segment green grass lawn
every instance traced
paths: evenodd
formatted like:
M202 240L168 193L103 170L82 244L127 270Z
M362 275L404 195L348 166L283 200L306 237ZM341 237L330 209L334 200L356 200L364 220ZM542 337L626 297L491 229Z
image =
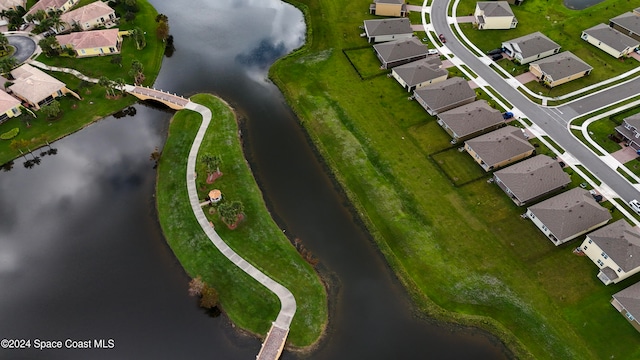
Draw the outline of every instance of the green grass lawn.
M292 2L303 9L309 27L306 46L274 65L269 75L283 92L322 155L348 194L390 265L410 292L418 308L438 319L480 326L498 334L518 358L555 359L597 359L610 358L627 359L640 357L640 340L632 327L619 325L625 320L609 305L610 296L620 288L631 284L633 279L618 287L605 287L596 279L597 267L590 260L571 254L576 241L557 248L529 221L519 218L527 209L517 207L496 185L477 180L456 188L428 156L450 146L448 137L418 104L406 101L407 94L393 79L379 77L362 82L339 49L359 46L361 38L343 35L363 20L370 1L306 0ZM612 326L616 334L606 343L592 339L607 333ZM594 312L580 312L581 307Z
M589 125L587 129L592 139L597 143L610 154L621 149L620 145L616 142L610 139L608 135L615 134L615 128L619 125L607 118L604 118L593 122Z
M241 256L291 291L296 299L298 308L292 323L288 341L295 346L307 346L319 339L327 320L327 306L325 290L320 280L310 265L305 262L272 219L265 205L260 191L244 159L235 116L229 107L218 99L210 95L198 94L191 99L210 108L213 115L210 127L216 130L206 132L199 154L221 155L223 163L220 168L224 175L212 184L206 184L206 170L203 164L197 163L197 186L200 198L204 199L209 190L216 188L222 191L224 200L239 200L243 203L245 218L235 230L230 230L222 223L217 215L209 213L210 207L205 208L205 213L212 222L221 238ZM201 120L200 114L187 110L177 112L172 120L167 141L158 167L157 204L160 221L167 241L185 269L193 277L200 276L219 291L221 306L235 324L254 333L265 335L280 309L277 297L230 262L218 251L203 233L194 216L190 206L186 189L186 159Z
M383 69L380 68L381 64L375 54L375 52L372 46L368 46L363 48L349 49L345 49L344 52L345 56L350 60L353 65L355 71L359 74L361 78L366 79L374 76L381 75L389 72L389 70Z
M51 75L64 82L72 90L78 93L84 99L79 101L69 95L60 99L64 115L61 119L51 122L30 118L26 115L20 118L11 119L0 125L0 134L14 127L20 128L20 134L12 140L28 141L28 148L33 150L45 144L45 141L51 142L62 137L79 130L91 123L134 103L136 99L130 95L117 100L110 100L105 98L105 90L97 85L85 83L73 76L59 72L50 72ZM110 63L110 56L75 59L67 57L57 57L51 58L41 55L38 60L53 66L68 67L73 68L91 77L106 76L111 79L122 78L131 83L133 79L128 76L129 67L134 58L143 63L146 77L145 84L149 85L153 83L159 72L164 54L164 44L155 37L155 21L156 11L146 0L139 0L138 5L140 9L134 23L121 25L122 29L138 26L147 32L147 46L141 51L136 50L132 40L125 38L122 50L123 60L123 67ZM19 150L10 148L11 141L0 140L0 164L4 164L20 155ZM23 146L22 150L27 151Z
M519 21L516 29L504 30L475 30L471 24L459 24L464 33L474 44L485 52L501 46L502 42L539 31L562 46L562 51L570 51L594 68L590 75L553 88L549 89L536 82L530 82L525 85L534 92L552 97L566 94L626 72L640 65L636 60L631 58L622 60L616 59L594 46L587 43L580 38L581 31L601 23L608 23L609 19L628 11L638 6L626 0L607 0L581 11L571 10L565 7L562 0L526 0L522 5L511 7L516 17ZM473 13L477 1L469 0L461 0L458 6L458 14L464 14ZM497 63L510 72L514 67L508 60L502 60ZM515 66L514 76L524 71L528 67Z
M469 155L466 151L461 152L456 148L434 154L431 156L434 161L442 170L455 186L459 186L481 178L487 176L487 174Z

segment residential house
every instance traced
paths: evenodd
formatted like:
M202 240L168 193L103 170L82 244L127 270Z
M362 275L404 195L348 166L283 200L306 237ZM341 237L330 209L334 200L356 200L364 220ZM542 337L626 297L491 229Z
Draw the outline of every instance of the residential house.
M609 25L613 28L630 37L636 40L640 41L640 7L632 12L628 12L620 15L611 19Z
M367 38L370 43L374 43L398 40L405 40L413 37L413 30L411 26L409 18L394 18L392 19L384 19L364 20L364 28Z
M640 283L636 283L612 295L611 303L630 323L637 331L640 331Z
M588 191L577 187L529 207L526 214L529 219L557 246L565 243L597 228L606 224L611 218L609 210L599 205Z
M636 40L605 24L600 24L585 30L582 33L581 38L586 41L604 51L613 57L618 58L629 55L636 48L640 45L640 40Z
M10 10L14 10L18 8L16 7L21 7L26 8L26 0L4 0L0 1L0 12Z
M453 77L440 82L423 87L414 91L414 97L423 108L431 115L446 111L462 105L468 104L474 101L476 96L475 91L468 85L467 81L459 77Z
M77 4L80 0L41 0L36 3L29 9L25 15L25 19L29 15L33 15L39 10L44 10L46 13L52 10L56 11L60 11L63 13L69 11L73 6Z
M404 65L398 66L392 69L392 76L409 92L422 88L426 86L446 80L449 72L445 69L442 69L442 63L439 57L429 57L425 59L412 62Z
M101 1L96 1L61 15L59 19L64 23L59 30L62 31L72 30L75 24L81 30L86 30L107 25L115 22L116 18L115 10L103 2Z
M590 74L593 69L591 66L580 59L571 52L566 51L531 63L529 67L530 72L536 76L542 82L551 88Z
M558 162L545 155L538 155L531 158L494 172L494 182L519 206L525 205L553 192L561 189L567 186L571 181L569 175L563 171Z
M108 29L104 30L97 30L78 32L74 32L69 34L55 36L62 49L73 49L78 57L84 57L110 55L120 53L122 40L118 29Z
M504 123L504 119L500 111L490 107L486 100L478 100L471 103L459 106L447 111L438 113L438 123L452 138L452 143L459 142L501 127Z
M629 146L636 150L640 150L640 114L636 114L629 117L623 119L623 124L615 128L616 132L623 138Z
M405 17L407 14L407 10L406 5L404 0L375 0L370 6L370 14L381 16L386 16Z
M474 160L486 171L490 171L498 169L533 155L535 150L534 146L529 143L525 135L524 130L510 125L477 137L476 137L465 142L465 149Z
M632 227L625 219L621 219L615 222L593 232L587 235L586 238L581 245L580 250L598 265L599 271L597 277L606 285L613 283L617 283L639 272L640 272L640 230L636 227Z
M8 94L4 91L0 90L0 124L1 124L11 118L17 116L21 114L20 107L20 101Z
M27 104L37 109L44 105L48 104L56 98L64 95L68 93L78 97L75 93L66 88L64 83L36 68L28 64L24 64L10 72L14 79L8 89L13 95L22 100Z
M511 29L516 27L518 22L507 1L480 1L476 3L474 15L477 26L479 30L500 29Z
M377 44L373 46L374 49L378 58L382 64L381 68L390 69L394 67L422 59L426 58L428 53L427 47L416 38L413 37L405 40L399 40Z
M550 39L540 32L536 32L518 38L503 42L502 47L507 55L514 58L514 61L521 64L526 64L535 60L556 54L560 51L561 46Z

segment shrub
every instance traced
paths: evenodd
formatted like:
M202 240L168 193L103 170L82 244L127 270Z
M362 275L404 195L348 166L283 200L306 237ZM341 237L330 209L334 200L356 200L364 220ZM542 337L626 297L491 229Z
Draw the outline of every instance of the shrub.
M5 140L9 140L13 138L18 135L19 131L19 128L14 128L0 135L0 139Z

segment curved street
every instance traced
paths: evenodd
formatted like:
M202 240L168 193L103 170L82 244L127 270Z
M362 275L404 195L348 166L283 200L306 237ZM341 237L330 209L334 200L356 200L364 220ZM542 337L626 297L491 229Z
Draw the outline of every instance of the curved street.
M622 86L619 85L581 98L572 102L555 108L542 106L533 103L492 69L488 65L489 59L483 55L484 61L470 51L454 34L449 24L456 20L447 16L447 9L451 0L433 0L430 9L430 17L431 25L436 34L442 34L448 39L441 52L445 54L452 53L477 74L480 80L476 81L479 85L488 85L494 89L516 109L541 129L566 151L561 157L570 165L581 164L604 183L600 187L607 197L618 196L627 201L640 197L640 191L613 168L606 163L579 140L574 137L569 130L568 124L571 119L600 108L608 106L617 101L640 93L640 78L636 78ZM430 29L428 24L424 24L426 29Z
M15 47L16 50L13 56L20 64L26 61L35 53L37 48L36 43L31 37L25 35L17 34L7 34L7 39L10 45Z

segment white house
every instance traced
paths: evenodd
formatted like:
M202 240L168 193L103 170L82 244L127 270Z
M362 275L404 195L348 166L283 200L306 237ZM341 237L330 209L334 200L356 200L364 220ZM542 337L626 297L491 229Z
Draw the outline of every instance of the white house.
M536 32L518 38L503 42L502 47L507 55L514 58L514 61L522 64L526 64L532 61L556 54L560 51L561 46L550 39L540 32Z
M613 57L618 58L629 55L635 49L640 46L640 40L636 40L605 24L599 24L583 31L581 37L582 39L604 51Z
M409 92L419 89L425 86L446 80L448 75L448 71L442 68L442 63L439 57L429 57L425 59L412 62L404 65L398 66L392 69L392 76Z
M413 30L411 26L409 18L394 18L390 19L384 19L364 20L364 27L365 33L369 42L373 43L397 40L403 40L410 39L413 35Z

